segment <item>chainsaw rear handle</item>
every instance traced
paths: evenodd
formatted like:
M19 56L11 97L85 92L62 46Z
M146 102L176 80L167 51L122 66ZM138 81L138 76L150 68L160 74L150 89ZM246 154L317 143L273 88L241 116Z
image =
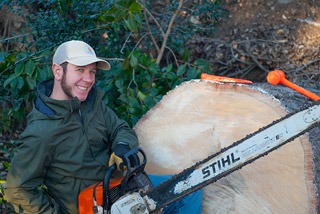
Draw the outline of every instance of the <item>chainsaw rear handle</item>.
M109 185L111 176L114 170L115 172L116 168L116 164L114 164L108 168L104 177L103 184L103 210L108 210L109 204L110 202L108 194L109 190Z

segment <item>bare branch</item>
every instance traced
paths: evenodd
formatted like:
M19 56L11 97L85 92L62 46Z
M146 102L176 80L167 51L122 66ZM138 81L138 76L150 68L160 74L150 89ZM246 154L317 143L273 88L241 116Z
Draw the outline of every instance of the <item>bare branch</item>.
M178 66L179 68L179 64L177 59L175 55L173 50L167 46L166 47L169 51L170 49L170 51L172 54L175 60L177 68Z
M174 21L180 12L181 9L184 1L182 0L180 0L179 3L178 7L171 19L164 38L160 51L157 58L156 63L159 64L162 58L166 44L172 28Z
M146 22L147 27L152 41L156 48L158 53L159 53L160 48L159 47L154 37L149 24L148 19L146 12L147 10L145 6L145 0L143 0L144 15ZM155 20L153 16L151 15L154 20Z

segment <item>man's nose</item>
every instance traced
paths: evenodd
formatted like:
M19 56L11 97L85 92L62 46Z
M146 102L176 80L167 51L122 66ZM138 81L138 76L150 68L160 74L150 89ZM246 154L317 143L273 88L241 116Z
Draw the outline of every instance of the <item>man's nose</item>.
M85 72L84 76L83 77L83 81L90 83L94 82L95 78L95 75L90 72Z

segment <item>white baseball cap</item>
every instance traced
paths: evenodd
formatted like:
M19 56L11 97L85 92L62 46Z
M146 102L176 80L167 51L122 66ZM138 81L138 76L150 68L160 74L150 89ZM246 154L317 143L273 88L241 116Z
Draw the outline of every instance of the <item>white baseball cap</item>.
M96 56L95 52L91 46L86 43L82 41L75 40L71 40L61 44L56 50L54 55L53 58L53 64L57 64L60 65L65 62L66 62L79 66L85 66L89 64L97 62L97 68L99 68L103 70L109 70L110 68L110 64L106 61L101 59Z

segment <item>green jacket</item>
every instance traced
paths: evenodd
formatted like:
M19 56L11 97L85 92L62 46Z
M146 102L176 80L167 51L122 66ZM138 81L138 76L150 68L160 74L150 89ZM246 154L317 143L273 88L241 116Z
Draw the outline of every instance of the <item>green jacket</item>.
M28 116L28 124L25 130L21 135L8 173L5 194L7 199L19 213L69 213L73 214L78 213L78 203L77 197L81 190L103 179L108 166L108 162L111 151L118 142L127 142L131 148L137 147L138 143L137 136L127 123L117 117L115 113L102 103L103 92L93 87L86 101L80 103L77 98L61 101L49 98L53 87L53 79L38 84L38 96L35 100L33 110ZM38 188L42 184L47 185L51 198Z

